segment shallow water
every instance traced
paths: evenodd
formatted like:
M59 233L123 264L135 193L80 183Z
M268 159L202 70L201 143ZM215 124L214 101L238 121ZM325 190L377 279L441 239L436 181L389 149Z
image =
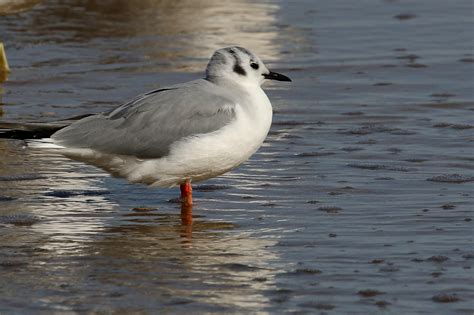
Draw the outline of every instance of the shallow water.
M273 83L265 87L275 108L274 123L266 143L252 159L235 171L196 186L193 227L180 225L179 205L170 201L179 192L128 184L87 165L29 149L20 141L0 140L0 313L88 313L92 312L139 313L231 313L472 314L474 294L472 263L474 257L472 217L474 182L474 125L472 5L471 1L365 1L356 7L344 1L228 1L143 1L132 5L125 1L45 1L21 13L0 16L0 40L4 42L12 71L8 81L0 85L0 102L4 120L52 120L83 113L104 111L139 93L168 84L199 78L213 49L236 43L256 51L271 68L291 76L293 84Z

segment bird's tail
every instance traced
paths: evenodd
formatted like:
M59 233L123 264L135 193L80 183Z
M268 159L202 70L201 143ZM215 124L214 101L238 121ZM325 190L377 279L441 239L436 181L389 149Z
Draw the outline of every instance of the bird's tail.
M49 122L27 122L23 123L17 122L10 122L0 121L0 138L19 139L25 140L30 139L37 139L48 138L57 131L65 127L78 120L91 115L92 114L86 114L84 115L76 116L66 119L57 121Z

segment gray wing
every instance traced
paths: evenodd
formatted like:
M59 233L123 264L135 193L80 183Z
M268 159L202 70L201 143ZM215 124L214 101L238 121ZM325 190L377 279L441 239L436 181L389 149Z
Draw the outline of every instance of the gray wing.
M87 117L55 133L52 137L57 143L66 147L79 148L90 148L104 153L130 155L136 156L140 158L159 158L168 154L173 143L186 137L213 132L229 124L235 117L235 103L223 95L212 92L213 84L204 80L197 80L188 83L148 92L106 114L100 114Z

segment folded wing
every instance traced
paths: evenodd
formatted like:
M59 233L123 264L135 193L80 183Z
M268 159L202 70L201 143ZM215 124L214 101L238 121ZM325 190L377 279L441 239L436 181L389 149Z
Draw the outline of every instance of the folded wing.
M223 95L215 93L211 83L205 80L197 80L185 84L173 86L146 93L106 114L93 115L80 120L56 132L52 137L55 143L65 147L74 148L85 148L111 154L131 155L140 158L159 158L167 155L174 143L188 137L214 132L227 125L235 119L235 103Z

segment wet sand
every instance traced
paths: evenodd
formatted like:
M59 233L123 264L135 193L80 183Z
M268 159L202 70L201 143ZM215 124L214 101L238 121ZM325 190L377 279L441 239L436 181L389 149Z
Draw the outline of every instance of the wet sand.
M194 225L181 226L179 205L169 201L178 196L178 190L152 189L113 178L92 167L58 156L31 150L20 141L0 140L0 313L156 313L175 313L420 314L470 314L474 311L473 260L474 123L472 5L469 1L369 1L359 8L340 1L268 1L257 4L245 1L223 2L142 2L134 7L119 1L47 1L21 13L0 16L0 39L5 45L12 71L7 82L0 84L2 120L49 120L109 109L139 93L168 84L199 78L213 49L237 43L258 52L271 68L288 75L295 81L290 86L272 82L265 87L275 109L274 122L264 147L236 171L195 186Z

